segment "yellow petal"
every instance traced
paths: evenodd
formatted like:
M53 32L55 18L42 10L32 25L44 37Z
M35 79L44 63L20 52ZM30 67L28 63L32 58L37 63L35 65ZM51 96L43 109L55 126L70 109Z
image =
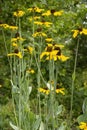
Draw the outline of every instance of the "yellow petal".
M62 55L58 56L58 59L62 60L60 61L65 61L69 59L70 58L61 54Z
M81 122L79 126L80 129L83 129L87 127L85 122Z
M74 31L73 36L73 38L76 38L79 32L79 30L71 30Z
M40 56L40 60L41 59L46 55L47 56L50 54L47 52L42 52Z
M85 34L86 36L87 34L87 29L83 29L81 33Z
M42 16L50 16L51 14L50 10L48 10L48 11L42 14Z
M54 16L61 16L63 14L63 10L55 12L54 11Z

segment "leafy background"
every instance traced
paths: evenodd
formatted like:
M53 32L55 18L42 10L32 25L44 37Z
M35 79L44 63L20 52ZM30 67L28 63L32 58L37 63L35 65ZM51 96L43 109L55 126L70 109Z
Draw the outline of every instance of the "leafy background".
M67 51L71 57L70 60L65 63L60 65L59 74L59 81L63 83L63 87L64 85L67 90L67 93L65 97L60 97L60 102L65 105L67 111L65 115L66 116L68 116L69 107L70 103L71 79L73 71L74 61L76 50L77 37L76 39L72 39L72 31L70 31L74 29L83 28L81 27L87 28L87 4L86 0L55 0L38 0L34 0L34 2L31 0L22 1L20 0L10 0L12 1L6 0L7 1L1 0L0 3L0 23L6 23L11 25L15 25L15 19L13 16L13 12L17 10L18 9L27 10L25 9L34 6L38 6L42 8L50 9L54 8L58 10L64 9L63 10L65 11L63 17L60 19L56 19L58 20L53 23L57 26L55 27L54 28L54 32L56 41L65 44L66 46ZM10 73L8 60L6 54L5 46L3 42L2 30L0 30L0 129L3 130L10 130L9 121L14 119L13 118L13 114L11 100L12 95L11 94L11 93ZM83 101L87 95L87 36L82 35L80 38L80 42L78 54L77 68L76 73L75 87L74 94L74 99L73 122L76 122L77 117L81 114L82 114L82 107ZM23 17L22 20L22 35L29 39L30 37L26 32L31 31L31 23L30 25L27 19L25 22L25 17ZM48 65L47 67L45 62L42 66L42 70L47 80L48 78L46 72L43 70L48 70ZM9 49L10 40L9 42L10 32L5 31L6 40L8 45L8 51ZM31 99L34 99L31 102L34 110L34 106L33 106L35 101L34 97L35 92L33 92L32 96L31 94ZM35 76L33 76L34 82L36 82ZM31 38L30 43L32 40ZM49 19L48 17L47 20Z

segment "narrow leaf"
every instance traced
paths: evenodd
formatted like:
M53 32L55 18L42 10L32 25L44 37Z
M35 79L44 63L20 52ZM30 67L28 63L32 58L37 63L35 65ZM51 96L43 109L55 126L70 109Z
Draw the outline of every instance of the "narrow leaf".
M23 130L18 127L12 124L12 122L10 122L10 126L15 130Z
M33 130L38 130L39 127L41 122L41 118L39 118L34 122L33 126Z
M39 128L39 130L44 130L44 123L42 121Z
M66 126L67 126L66 122L63 122L59 128L58 130L66 130Z

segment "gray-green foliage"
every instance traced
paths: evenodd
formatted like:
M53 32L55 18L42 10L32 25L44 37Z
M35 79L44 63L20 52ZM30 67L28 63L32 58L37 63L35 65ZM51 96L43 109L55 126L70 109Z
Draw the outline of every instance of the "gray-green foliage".
M86 43L87 40L85 36L81 36L80 39L80 44L78 54L77 69L76 78L74 74L72 77L75 52L76 45L77 43L77 39L73 39L72 36L72 31L73 29L77 29L80 27L87 27L87 12L86 1L70 0L62 1L64 0L51 1L47 0L41 1L43 0L37 1L27 1L29 0L23 1L19 0L19 1L15 0L10 2L9 0L5 1L1 0L1 15L0 17L1 19L0 23L7 23L13 25L14 25L16 20L13 16L13 12L18 10L16 9L21 9L25 10L29 7L38 6L42 8L59 10L62 9L64 10L64 13L62 17L55 20L54 21L54 27L49 30L50 31L46 30L50 37L52 35L52 31L54 32L53 36L55 41L58 42L63 43L68 51L63 50L65 54L66 54L70 55L71 59L66 63L62 64L59 65L58 76L58 82L63 83L62 86L63 86L67 89L66 92L65 98L56 96L56 100L65 105L66 103L66 108L70 110L70 103L69 105L70 100L71 88L71 78L75 79L75 89L74 102L75 108L80 107L79 111L81 111L82 99L79 98L87 96L86 91L84 95L83 96L84 89L85 91L84 87L87 86L86 79L84 79L84 78L86 74L83 74L86 71L85 69L87 65L86 66L87 57L86 52L87 48ZM1 34L0 39L1 42L0 47L1 48L0 55L0 68L1 66L0 73L0 79L1 83L0 84L8 89L12 90L12 96L14 96L14 101L17 106L16 107L16 114L18 114L19 108L19 106L18 108L20 92L21 96L20 100L22 104L21 109L22 107L21 113L22 111L21 119L22 117L22 127L26 130L27 130L25 123L25 121L30 130L31 129L37 130L39 128L40 130L44 130L46 124L41 121L41 117L36 118L35 112L36 108L33 108L34 112L32 111L31 110L30 104L32 104L32 99L31 97L36 100L36 90L37 85L36 78L37 74L33 76L31 76L31 80L27 78L29 78L27 74L25 76L25 70L27 65L24 61L23 66L18 65L17 72L22 66L22 71L21 73L23 74L22 79L20 76L20 81L18 84L17 77L13 76L13 81L11 81L12 86L11 88L9 77L10 77L9 62L8 62L5 50L6 49L3 43L3 37ZM32 34L32 23L28 23L28 19L26 20L25 21L26 17L25 15L23 20L22 18L22 35L27 39L24 44L27 45L29 44L32 45L33 39L31 36ZM46 81L50 80L47 74L49 70L48 67L47 62L42 62L41 65L42 74L44 75ZM8 113L4 113L4 116L2 110L1 112L0 110L1 117L2 115L3 117L0 121L1 125L1 129L5 130L5 126L7 126L7 121L8 123L10 119L4 121L5 117L4 117ZM63 106L53 102L54 104L55 114L56 118L60 115ZM78 118L78 122L83 121L81 120L85 119L87 105L85 101L83 104L83 113L84 114L79 117ZM9 51L9 47L10 43L9 36L10 38L10 33L9 31L5 31L5 35L7 43L7 47ZM61 125L60 127L58 123L59 130L65 130L66 128L66 120L65 122L61 121ZM1 100L3 99L3 90L4 89L0 88L0 94ZM36 73L37 73L36 63L34 58L32 66L36 69ZM51 120L51 118L47 118L49 125L49 130L52 127L49 122L53 119L53 116ZM38 46L38 40L37 40L33 43L37 50ZM74 116L78 116L78 111L77 113L75 109L73 109ZM68 114L69 110L67 110L67 116L63 115L67 118L70 115ZM11 126L14 127L13 124L20 123L15 121L15 123L12 123ZM44 20L48 20L51 21L52 19L47 18ZM41 102L43 102L43 98L44 96L41 97ZM45 42L44 41L43 46L42 50L45 46ZM84 75L83 76L83 80L81 76L78 76L82 74ZM31 86L35 89L31 91ZM5 93L9 93L4 88ZM50 101L46 98L46 102ZM29 57L27 58L26 56L26 61L27 61ZM15 72L14 72L16 76L18 76ZM10 96L6 95L7 99L8 97ZM43 106L42 108L42 113L43 111ZM41 116L44 117L44 114ZM3 79L4 83L2 83ZM30 15L29 13L28 18ZM2 33L1 29L0 32ZM44 103L40 104L43 105ZM11 93L8 94L11 95ZM5 101L1 101L2 102L1 103ZM49 117L49 115L46 116ZM13 36L15 35L14 33ZM38 109L37 112L38 114ZM9 127L9 122L8 125Z

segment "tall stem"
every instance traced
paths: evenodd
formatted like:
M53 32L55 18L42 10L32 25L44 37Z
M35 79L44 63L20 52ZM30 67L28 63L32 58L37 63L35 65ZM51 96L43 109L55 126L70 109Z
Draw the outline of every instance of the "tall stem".
M54 60L49 60L49 73L50 87L50 105L49 114L51 115L51 119L52 123L51 121L52 125L52 129L55 130L54 123L54 93L52 89L51 81L53 80L54 82Z
M22 91L21 84L21 80L22 74L21 76L22 70L22 64L23 66L22 61L24 59L20 60L19 58L19 65L18 70L19 68L18 73L18 83L20 92L19 95L19 129L21 129L22 123L22 113L23 115L22 110L22 99L21 101L22 97ZM19 25L19 35L21 38L21 25L20 18L18 19L19 21L18 20L19 24L18 22ZM21 41L19 41L20 47L20 52L22 47L21 46Z
M2 28L2 32L4 43L6 52L6 56L8 53L8 49L7 48L5 35L4 30ZM12 66L11 65L10 60L7 56L10 67L10 70L12 70Z
M79 38L78 38L76 50L75 59L74 66L74 70L72 76L72 80L71 93L71 100L70 113L70 123L72 119L73 103L74 91L75 84L76 72L77 59L78 55L79 42Z

